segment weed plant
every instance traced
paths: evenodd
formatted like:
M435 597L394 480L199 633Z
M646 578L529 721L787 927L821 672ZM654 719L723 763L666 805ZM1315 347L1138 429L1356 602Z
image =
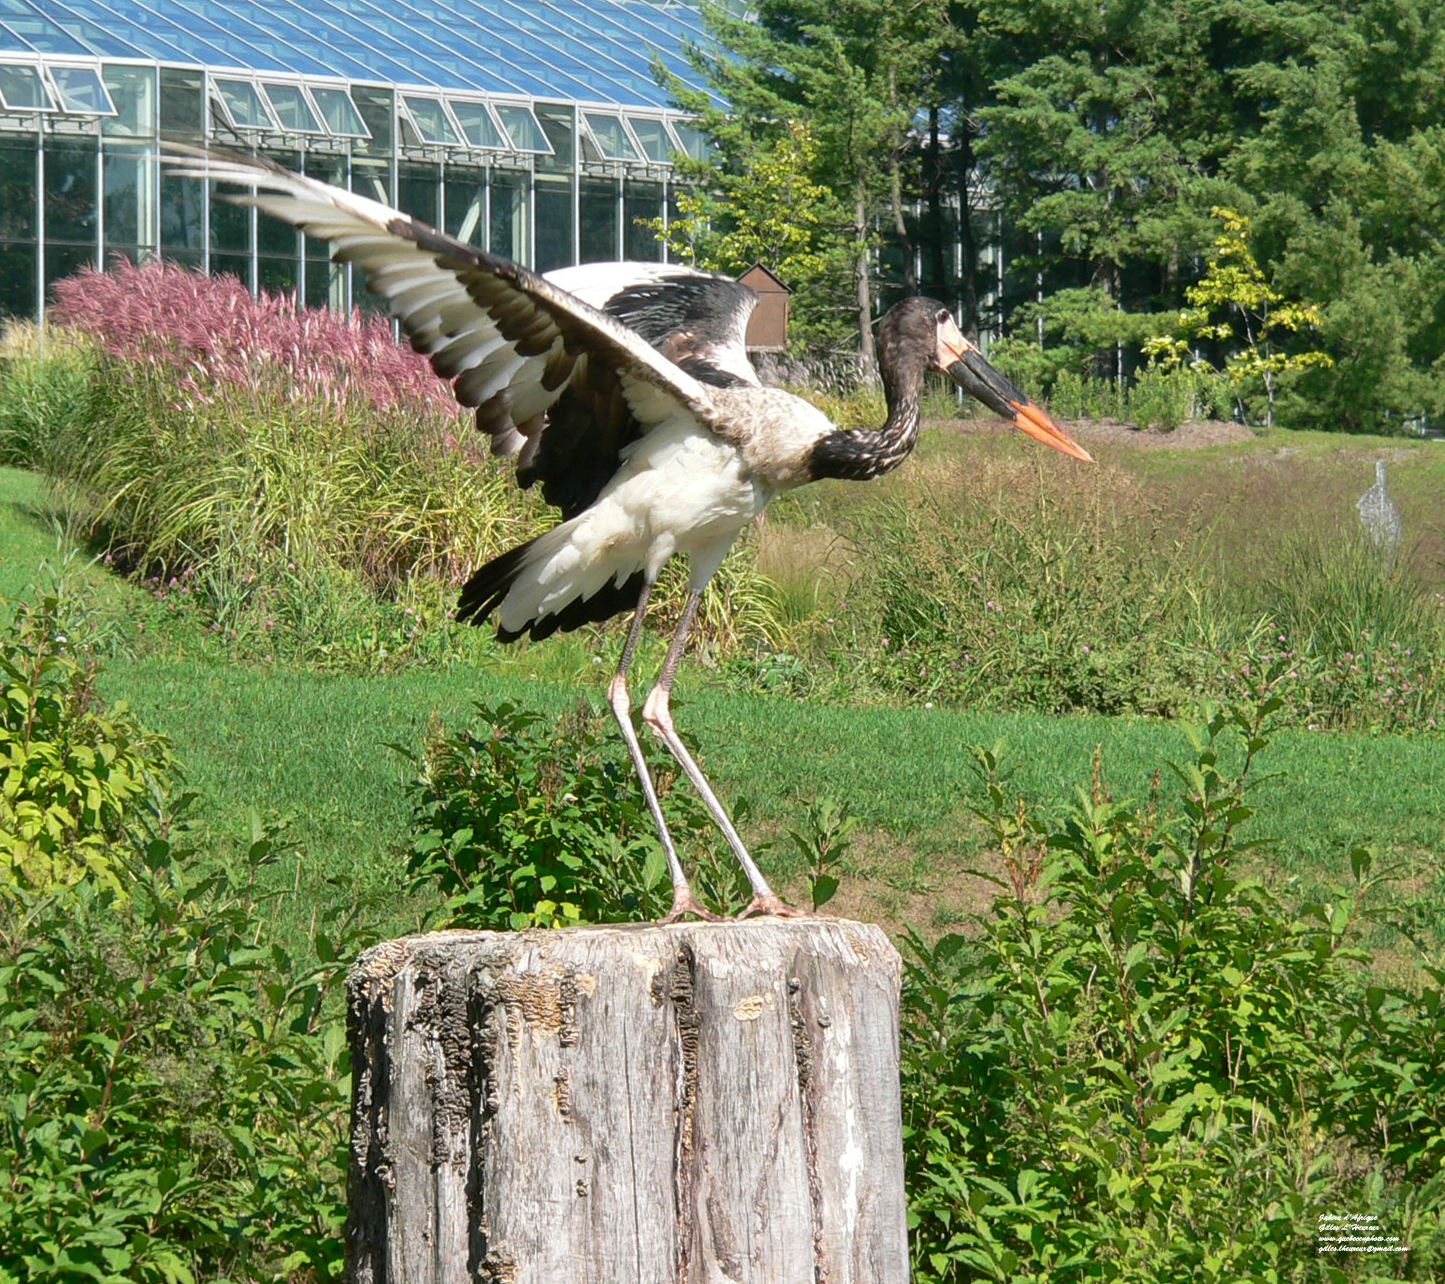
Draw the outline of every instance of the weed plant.
M347 1160L345 1039L335 995L343 963L363 941L344 916L317 923L313 955L292 953L271 938L272 907L257 892L259 874L279 854L273 836L260 829L234 871L200 859L184 842L183 803L168 788L177 766L163 742L97 701L90 662L68 643L52 609L39 608L0 638L0 661L7 678L0 841L0 959L0 1173L0 1279L28 1284L191 1284L200 1279L339 1279L342 1262L343 1183Z
M613 920L634 921L660 918L671 907L670 884L651 818L619 734L604 732L600 713L583 704L555 722L511 703L478 704L473 725L449 734L435 727L419 755L406 754L418 770L409 792L414 818L407 868L414 888L444 895L440 910L450 925L515 929ZM650 768L678 850L704 854L695 877L697 892L723 910L739 911L748 899L747 885L735 860L717 858L715 826L690 788L676 789L676 768L653 759Z
M1445 1210L1445 971L1428 967L1411 986L1376 984L1360 945L1362 925L1388 910L1388 895L1367 848L1353 852L1354 883L1293 911L1241 870L1255 844L1245 838L1251 783L1282 702L1269 692L1258 706L1211 715L1176 774L1183 793L1174 805L1160 786L1140 804L1116 803L1098 777L1073 806L1057 811L1016 793L996 752L979 750L979 816L991 832L1006 870L999 898L966 934L910 940L905 988L905 1114L915 1278L924 1284L976 1281L1289 1281L1438 1278ZM1322 1213L1378 1217L1377 1230L1408 1250L1381 1257L1323 1251L1315 1231Z
M854 572L827 616L793 632L797 670L780 670L776 649L759 662L755 689L828 690L845 698L876 697L997 709L1193 717L1204 701L1255 699L1262 674L1279 659L1290 661L1278 691L1287 723L1314 729L1433 731L1445 723L1445 601L1422 580L1407 549L1394 556L1350 535L1291 539L1275 552L1275 569L1250 580L1238 569L1225 580L1210 553L1212 530L1208 514L1178 515L1152 504L1129 476L1103 466L1071 486L1034 461L1032 466L993 462L973 473L914 490L906 503L877 504L843 519L859 552Z

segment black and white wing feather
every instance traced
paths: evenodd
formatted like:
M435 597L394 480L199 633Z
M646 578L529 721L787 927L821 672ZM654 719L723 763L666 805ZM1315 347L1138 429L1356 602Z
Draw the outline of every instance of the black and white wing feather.
M746 326L758 300L753 289L725 276L671 264L624 262L584 264L547 273L547 279L619 320L699 381L717 387L760 386L758 376L747 356L745 341Z
M544 497L569 516L590 504L617 466L622 447L682 409L706 425L710 417L706 387L618 319L540 275L505 258L466 245L388 206L283 168L264 158L166 143L161 146L173 173L256 189L257 194L227 198L251 205L332 244L335 260L353 263L365 274L370 290L385 298L413 346L451 386L460 404L476 409L479 428L490 436L495 453L516 455L519 484L542 483ZM549 444L551 412L567 394L563 417L571 428Z

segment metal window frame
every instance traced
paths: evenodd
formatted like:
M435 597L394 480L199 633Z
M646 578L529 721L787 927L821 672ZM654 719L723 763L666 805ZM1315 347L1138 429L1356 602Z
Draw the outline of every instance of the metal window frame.
M11 105L0 89L0 110L18 116L57 113L61 110L58 105L59 93L49 76L45 65L37 59L30 58L0 57L0 68L12 68L33 73L42 92L49 99L49 106Z
M312 103L317 109L318 116L330 136L340 139L353 139L370 140L372 135L370 130L351 96L348 86L344 84L312 84L307 87ZM345 99L359 128L360 132L353 130L339 130L331 124L316 95L318 93L338 93Z
M396 91L396 109L399 117L410 125L422 145L453 149L469 147L470 143L441 91L406 89L399 86ZM411 104L413 99L436 104L440 109L444 120L454 136L450 139L429 137Z
M294 89L299 93L303 103L316 123L314 128L290 125L281 125L284 132L309 137L331 137L332 132L312 96L308 87L303 81L261 73L257 78L257 88L277 122L281 124L281 114L267 87Z
M461 131L461 135L467 146L474 150L491 151L516 151L508 132L501 122L491 104L485 99L468 97L455 94L448 94L445 100L452 111L452 115ZM476 143L471 140L456 113L456 108L460 105L480 108L501 140L499 144Z
M534 102L543 100L530 100L525 102L511 101L495 101L491 103L497 117L504 127L504 133L512 143L512 150L520 154L531 156L555 156L556 152L535 114ZM543 143L543 147L530 147L521 145L502 114L505 111L520 111L525 113ZM575 102L566 105L576 108Z
M207 77L212 102L219 106L227 123L234 129L265 133L292 133L281 126L255 75L238 75L227 72L219 75L212 73ZM249 87L270 123L261 125L238 121L225 97L222 87L227 82Z
M622 109L610 110L588 107L579 107L578 112L579 125L603 161L631 165L645 165L653 163L635 135ZM634 153L630 156L610 154L589 118L594 115L614 119L620 125L623 137Z

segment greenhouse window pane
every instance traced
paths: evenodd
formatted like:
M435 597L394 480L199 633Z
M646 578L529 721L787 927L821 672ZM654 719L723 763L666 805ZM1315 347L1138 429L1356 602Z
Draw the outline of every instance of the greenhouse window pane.
M62 67L52 67L51 73L64 110L73 113L97 115L116 115L116 109L96 69L88 67Z
M496 108L497 114L508 133L516 150L551 155L553 150L531 110L524 106L498 104Z
M313 99L322 114L327 128L335 135L358 137L370 137L369 132L347 92L339 88L314 86L311 91Z
M450 100L449 104L466 139L473 147L486 148L505 148L507 143L484 103Z
M54 103L36 68L27 66L5 65L0 67L0 104L12 110L54 110Z
M658 163L670 162L675 146L662 121L629 115L628 120L634 134L648 159Z
M704 133L693 126L680 122L674 122L672 127L679 142L681 150L694 159L705 160L710 157L714 149L711 142Z
M630 139L620 116L609 113L589 111L583 113L585 122L591 131L605 160L638 160L642 159L636 147Z
M153 137L157 128L157 71L155 67L106 64L103 68L103 78L116 110L114 115L103 121L102 131L109 136Z
M261 85L282 128L296 132L311 133L324 133L300 85L278 82L262 81Z
M271 129L275 127L255 85L246 81L217 78L213 81L233 124L239 128Z
M402 94L402 102L423 142L439 144L457 144L460 140L445 112L441 99L411 94Z

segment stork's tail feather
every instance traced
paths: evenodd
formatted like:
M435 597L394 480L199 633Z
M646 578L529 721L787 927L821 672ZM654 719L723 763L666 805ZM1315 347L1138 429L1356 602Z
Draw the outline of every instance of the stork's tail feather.
M559 573L555 555L566 537L559 538L560 526L506 552L478 569L462 589L456 614L457 620L478 625L512 595L524 618L508 619L514 613L505 606L497 624L497 639L510 643L525 634L538 641L558 631L571 631L589 623L602 622L637 606L644 583L644 573L639 569L618 585L612 577L585 595L586 584L568 583L571 578Z
M458 621L480 625L501 602L519 576L527 568L528 556L542 537L538 536L506 552L479 568L466 583L460 594L456 615ZM508 631L498 624L498 638L505 642L514 641L524 630Z

